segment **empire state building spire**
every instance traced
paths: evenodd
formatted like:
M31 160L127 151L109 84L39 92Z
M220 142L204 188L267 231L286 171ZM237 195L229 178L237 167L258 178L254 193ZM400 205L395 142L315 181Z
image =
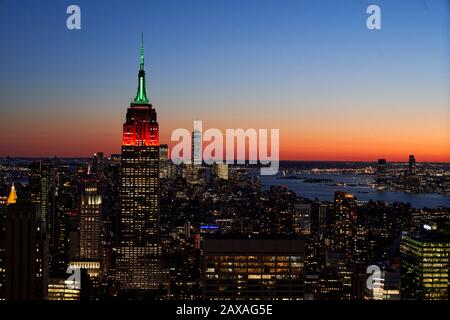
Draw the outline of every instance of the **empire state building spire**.
M144 44L143 31L141 34L141 40L140 57L140 70L144 70Z
M134 103L139 104L147 104L150 102L149 101L146 94L145 75L144 66L144 48L143 33L141 33L141 38L140 59L140 68L138 76L138 87L136 96L134 100Z

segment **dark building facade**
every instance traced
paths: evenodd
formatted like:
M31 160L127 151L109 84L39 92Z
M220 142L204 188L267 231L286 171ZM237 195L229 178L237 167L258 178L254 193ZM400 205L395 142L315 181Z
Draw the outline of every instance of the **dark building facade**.
M5 295L7 300L30 300L45 299L47 292L48 241L41 222L39 218L39 208L35 205L31 203L17 203L8 205L7 209L5 230L6 234L6 278Z
M0 197L0 300L5 299L5 288L6 278L5 251L6 247L5 240L5 231L6 217L7 201L7 197Z
M414 155L410 155L409 158L409 174L411 175L415 175L416 173L416 162L415 157Z

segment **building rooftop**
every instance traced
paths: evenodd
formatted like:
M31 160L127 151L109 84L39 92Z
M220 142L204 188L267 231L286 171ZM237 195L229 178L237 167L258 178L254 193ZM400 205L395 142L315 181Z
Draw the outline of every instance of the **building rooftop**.
M206 253L219 254L233 254L242 253L259 254L263 253L265 254L269 253L278 254L300 254L304 253L304 240L288 239L206 239L204 243L204 249Z

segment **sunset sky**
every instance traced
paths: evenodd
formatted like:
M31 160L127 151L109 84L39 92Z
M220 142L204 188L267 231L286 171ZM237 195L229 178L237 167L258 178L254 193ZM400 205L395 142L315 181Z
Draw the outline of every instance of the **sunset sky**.
M107 154L120 152L122 128L127 108L136 91L139 62L140 32L144 31L147 84L147 93L157 110L162 143L170 143L170 133L177 128L192 128L194 119L202 119L204 128L280 128L281 159L300 160L371 160L386 158L391 161L407 161L408 154L415 154L417 161L450 161L450 0L333 1L191 0L148 1L52 0L42 1L0 0L0 156L88 156L97 151L103 151ZM382 14L382 30L368 30L366 8L371 4L380 5ZM74 3L81 7L81 30L66 29L66 7Z

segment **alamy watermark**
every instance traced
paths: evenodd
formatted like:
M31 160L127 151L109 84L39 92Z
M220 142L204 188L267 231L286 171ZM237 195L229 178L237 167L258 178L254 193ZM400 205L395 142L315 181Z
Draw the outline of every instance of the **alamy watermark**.
M66 27L70 30L81 30L81 9L79 5L72 4L67 7L66 12L69 15L66 20ZM374 4L370 4L366 10L366 14L370 14L366 21L366 25L369 30L381 30L381 10L380 6Z
M81 289L81 269L78 267L69 266L66 271L67 274L71 275L66 279L65 284L67 288L73 290L77 289Z
M66 18L66 27L70 30L80 30L81 28L81 10L79 6L77 5L69 5L66 10L66 13L70 15Z
M380 267L376 265L371 265L367 267L366 273L371 275L367 278L366 285L367 289L371 290L378 289L382 289L384 280Z
M369 30L380 30L381 28L381 10L379 6L377 5L369 5L367 8L366 13L371 15L367 18L366 23L366 25Z
M225 163L228 164L261 164L260 171L261 175L273 175L278 173L279 165L279 129L270 129L270 136L268 129L257 129L252 128L245 130L240 128L236 129L225 129L225 136L220 129L214 128L209 128L203 132L203 122L198 120L194 122L194 129L192 135L188 129L182 128L175 129L171 135L171 141L177 142L171 151L171 158L173 163L177 165L184 163L202 164L203 162L208 165ZM203 148L203 142L209 143Z

